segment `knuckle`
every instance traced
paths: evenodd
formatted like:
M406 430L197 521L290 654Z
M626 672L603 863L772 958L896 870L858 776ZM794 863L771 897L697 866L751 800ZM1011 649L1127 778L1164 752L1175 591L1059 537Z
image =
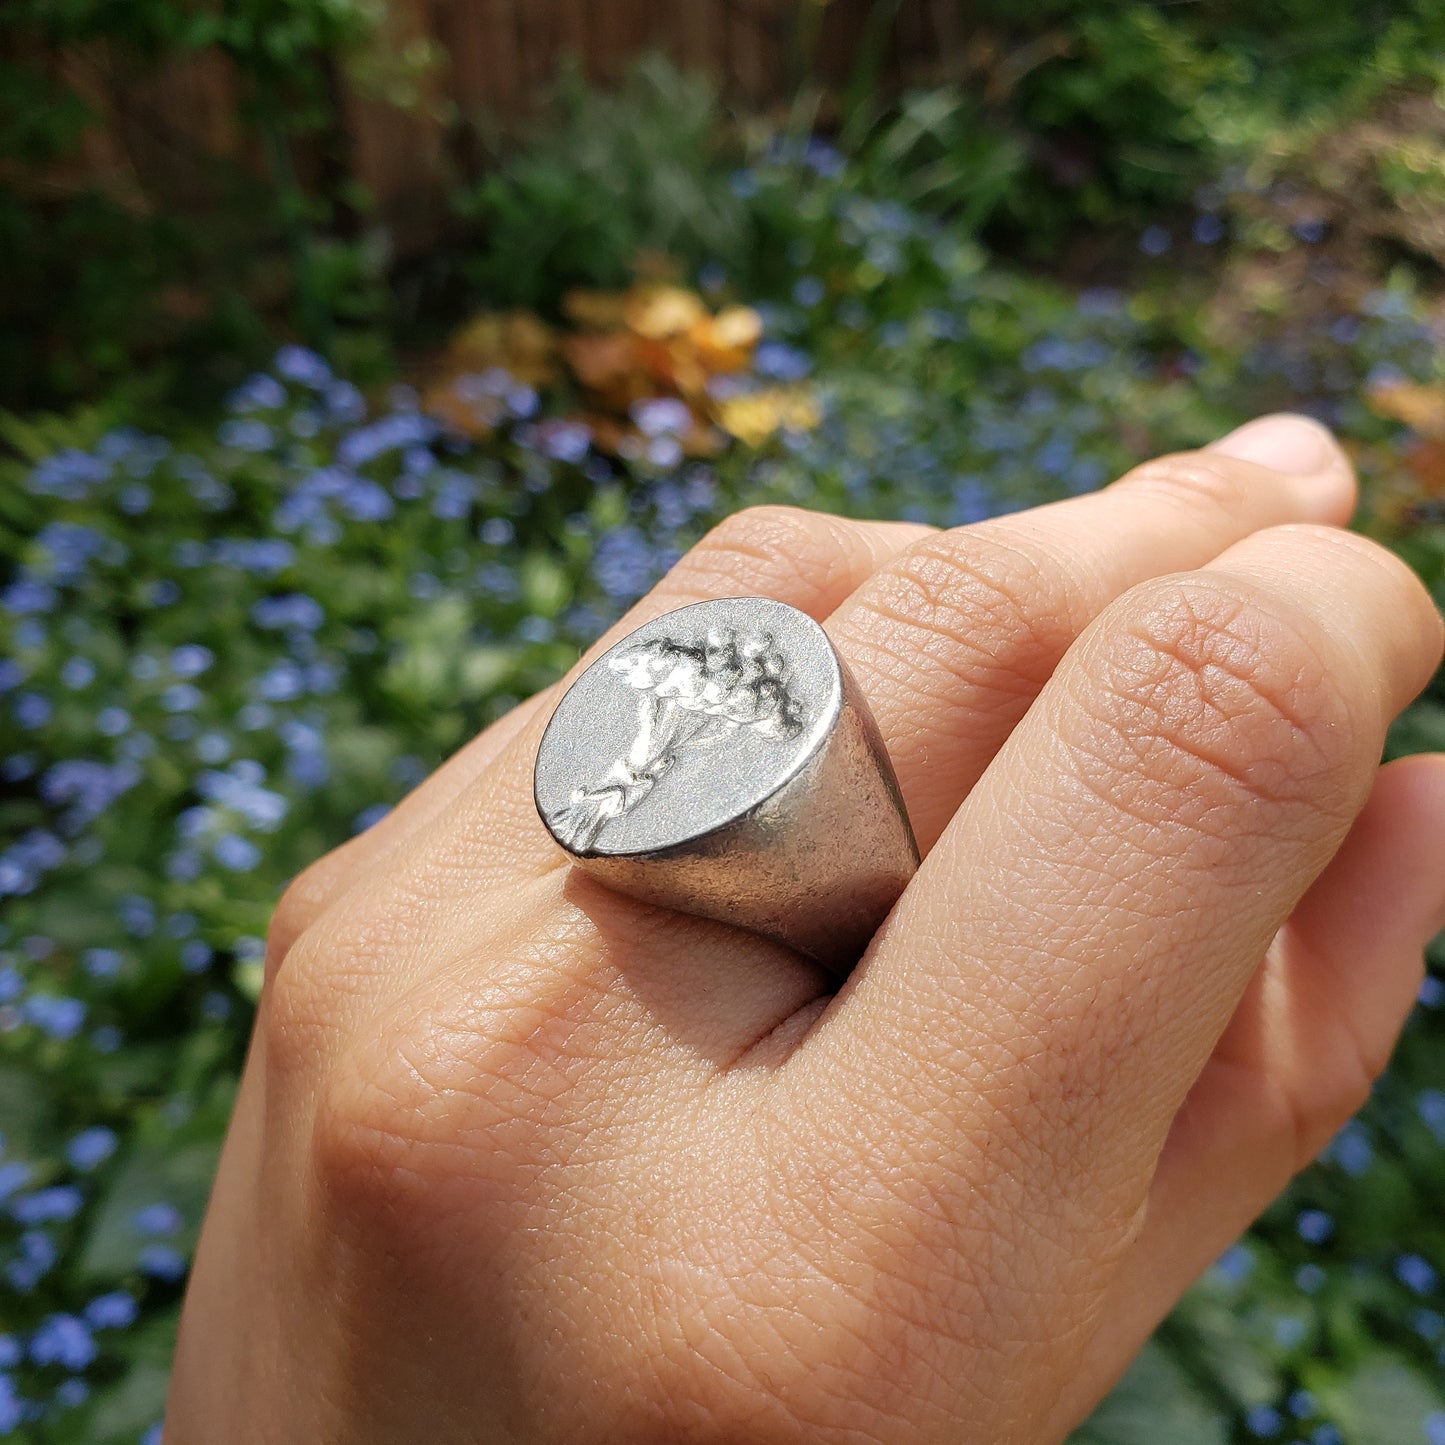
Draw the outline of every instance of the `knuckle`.
M327 959L314 931L301 931L288 951L286 967L268 975L263 988L257 1025L265 1042L268 1070L281 1079L309 1072L319 1058L329 1010L323 996Z
M323 1205L333 1222L344 1220L371 1233L383 1230L393 1241L406 1238L417 1209L425 1202L425 1190L415 1163L424 1146L414 1137L407 1100L394 1085L400 1075L393 1069L367 1067L375 1061L369 1048L361 1059L349 1048L329 1067L317 1091L310 1141L310 1168Z
M1172 787L1196 779L1211 791L1222 785L1260 801L1309 804L1313 810L1351 815L1358 802L1364 729L1360 703L1342 680L1349 673L1323 629L1284 598L1243 578L1204 577L1197 574L1142 583L1123 599L1099 679L1106 693L1105 722L1133 745L1132 764Z
M847 557L837 529L847 523L798 508L781 505L757 505L732 514L715 526L678 566L693 590L702 595L712 595L743 583L753 588L796 587L799 580L823 592L839 581L847 569Z
M290 882L284 890L273 913L267 932L265 966L265 976L268 981L273 978L298 940L316 921L332 900L336 892L338 875L337 862L346 849L345 845L309 865Z
M1011 696L1023 688L1031 694L1073 638L1073 618L1079 609L1071 595L1069 578L1027 539L986 524L931 536L916 544L870 582L865 606L879 625L867 628L863 644L887 653L901 630L908 644L900 656L916 686L920 652L945 673L966 677L971 685L986 688L991 683Z
M1132 492L1157 495L1193 510L1236 511L1243 499L1243 484L1238 470L1227 458L1206 452L1172 454L1147 461L1129 471L1117 485Z

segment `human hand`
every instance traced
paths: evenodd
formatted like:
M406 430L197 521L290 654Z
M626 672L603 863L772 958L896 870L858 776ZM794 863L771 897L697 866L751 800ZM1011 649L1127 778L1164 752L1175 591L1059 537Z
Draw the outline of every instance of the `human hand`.
M1403 563L1340 527L1354 504L1349 464L1323 430L1297 419L1265 419L1205 451L1149 463L1107 491L947 533L772 509L738 514L697 546L598 649L653 615L707 597L768 594L825 620L885 735L926 861L844 986L775 943L613 894L568 868L532 809L531 764L557 689L524 704L467 747L380 824L311 867L287 892L274 922L258 1026L187 1299L166 1430L168 1445L340 1442L1035 1442L1059 1440L1118 1376L1161 1315L1363 1100L1416 993L1424 943L1445 921L1445 756L1377 766L1386 725L1424 684L1441 656L1441 619Z

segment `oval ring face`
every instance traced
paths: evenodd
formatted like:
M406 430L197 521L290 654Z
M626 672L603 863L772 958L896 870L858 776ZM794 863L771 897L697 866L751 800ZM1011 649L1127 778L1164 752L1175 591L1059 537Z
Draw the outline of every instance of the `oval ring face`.
M625 857L671 849L707 835L759 807L802 768L826 740L842 706L843 679L836 655L823 629L803 612L769 598L744 597L705 601L672 611L641 626L596 660L571 686L555 710L539 747L533 784L538 811L550 832L565 849L576 856Z

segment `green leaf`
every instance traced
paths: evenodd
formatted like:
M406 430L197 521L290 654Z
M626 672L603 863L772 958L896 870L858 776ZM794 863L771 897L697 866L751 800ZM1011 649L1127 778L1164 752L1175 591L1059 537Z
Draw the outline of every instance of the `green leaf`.
M1084 1425L1070 1436L1070 1445L1200 1445L1225 1445L1228 1437L1226 1418L1203 1397L1181 1368L1158 1342L1149 1342L1115 1388Z
M1423 1422L1432 1415L1445 1409L1445 1393L1398 1359L1378 1352L1352 1374L1324 1389L1321 1399L1351 1445L1400 1445L1404 1442L1423 1439Z

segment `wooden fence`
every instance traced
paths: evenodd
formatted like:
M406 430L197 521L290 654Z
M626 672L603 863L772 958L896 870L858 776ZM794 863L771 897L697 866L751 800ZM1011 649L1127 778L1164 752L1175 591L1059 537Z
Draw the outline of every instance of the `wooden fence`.
M875 65L880 86L930 80L959 69L969 46L962 0L388 0L380 49L390 55L430 53L435 61L422 70L416 102L403 108L368 93L363 66L329 76L342 133L299 146L295 161L303 178L313 180L339 164L376 198L387 218L424 231L427 200L443 174L475 168L475 120L484 114L508 123L523 117L545 92L564 58L573 57L589 80L605 83L646 50L661 51L681 66L710 73L730 96L755 109L784 105L803 82L843 88L863 63ZM144 70L96 47L43 58L63 71L98 115L73 166L44 178L47 186L101 185L140 208L203 209L214 186L217 159L262 169L255 139L238 120L239 87L224 58L210 53Z

